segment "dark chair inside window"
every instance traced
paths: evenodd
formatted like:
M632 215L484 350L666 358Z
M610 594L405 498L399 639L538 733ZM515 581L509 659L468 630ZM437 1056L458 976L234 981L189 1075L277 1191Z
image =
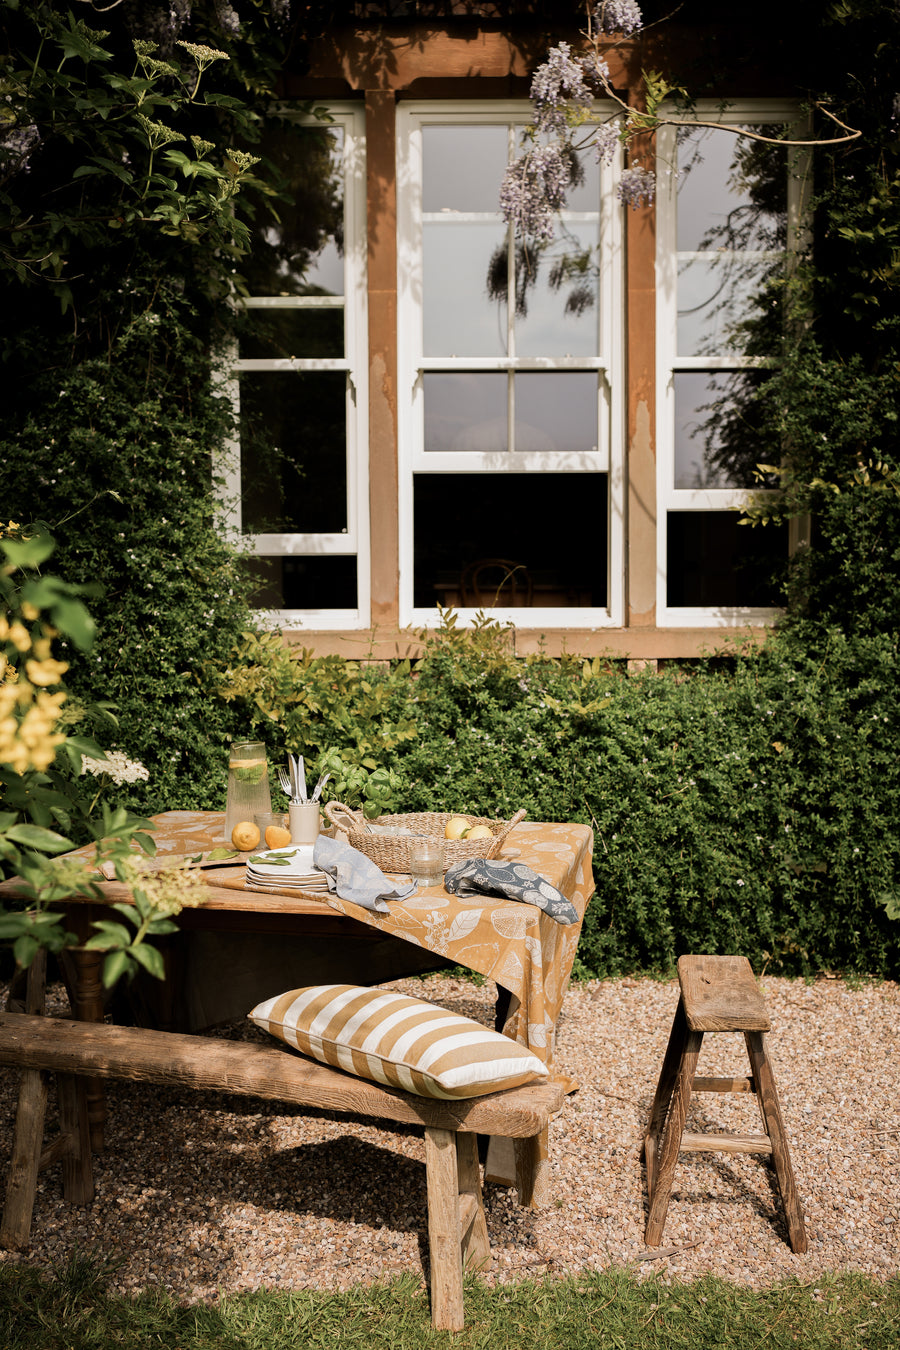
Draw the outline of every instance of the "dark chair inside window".
M501 558L482 558L467 564L463 570L461 578L461 602L463 607L478 608L529 606L533 604L533 581L530 573L523 563Z

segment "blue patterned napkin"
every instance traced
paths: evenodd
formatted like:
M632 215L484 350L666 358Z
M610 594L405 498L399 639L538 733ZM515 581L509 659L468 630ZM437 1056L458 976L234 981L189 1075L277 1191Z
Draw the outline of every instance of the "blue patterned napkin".
M313 856L315 865L325 873L329 889L342 898L374 912L389 913L387 901L403 899L417 890L414 882L398 885L389 879L365 854L346 843L323 835L318 835Z
M526 865L512 862L492 861L481 857L457 863L448 869L444 877L444 886L447 891L463 897L484 894L535 905L560 924L570 925L579 921L577 911L561 892Z

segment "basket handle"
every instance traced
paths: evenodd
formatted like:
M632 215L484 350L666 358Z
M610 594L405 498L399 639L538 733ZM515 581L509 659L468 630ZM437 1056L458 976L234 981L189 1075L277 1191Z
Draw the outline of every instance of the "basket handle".
M361 812L355 811L339 801L333 800L324 806L324 814L331 824L339 831L348 835L352 832L365 831L366 827L365 819Z
M493 842L486 852L485 856L489 859L495 857L510 832L526 815L526 809L520 809L501 829L494 837Z

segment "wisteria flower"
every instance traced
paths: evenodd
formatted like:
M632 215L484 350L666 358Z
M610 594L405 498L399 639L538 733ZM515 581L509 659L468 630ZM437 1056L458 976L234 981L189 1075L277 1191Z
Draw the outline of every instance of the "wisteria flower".
M621 33L627 36L634 32L642 30L643 22L640 6L633 0L603 0L595 6L594 17L601 31L608 33Z
M551 134L563 134L569 125L566 103L588 110L593 102L593 93L585 82L585 69L583 60L573 58L569 44L561 41L550 53L546 62L539 66L533 76L530 95L535 111L535 126L538 131Z
M617 194L620 202L635 209L642 205L653 201L655 194L655 174L641 166L637 165L623 170L617 184Z

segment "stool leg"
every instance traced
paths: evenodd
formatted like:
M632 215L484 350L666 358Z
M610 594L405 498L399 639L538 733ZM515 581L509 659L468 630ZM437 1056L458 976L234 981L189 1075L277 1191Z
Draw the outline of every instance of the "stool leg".
M655 1248L661 1242L688 1107L690 1102L692 1087L704 1033L687 1030L671 1096L671 1100L653 1193L649 1203L649 1211L645 1234L645 1244Z
M648 1201L652 1202L656 1181L659 1142L678 1072L687 1037L688 1031L682 1000L679 998L651 1110L643 1144L647 1179Z
M787 1138L763 1032L744 1032L751 1067L757 1090L757 1098L764 1126L772 1144L772 1156L786 1220L790 1244L794 1253L801 1254L807 1251L808 1244L802 1212L790 1158Z

